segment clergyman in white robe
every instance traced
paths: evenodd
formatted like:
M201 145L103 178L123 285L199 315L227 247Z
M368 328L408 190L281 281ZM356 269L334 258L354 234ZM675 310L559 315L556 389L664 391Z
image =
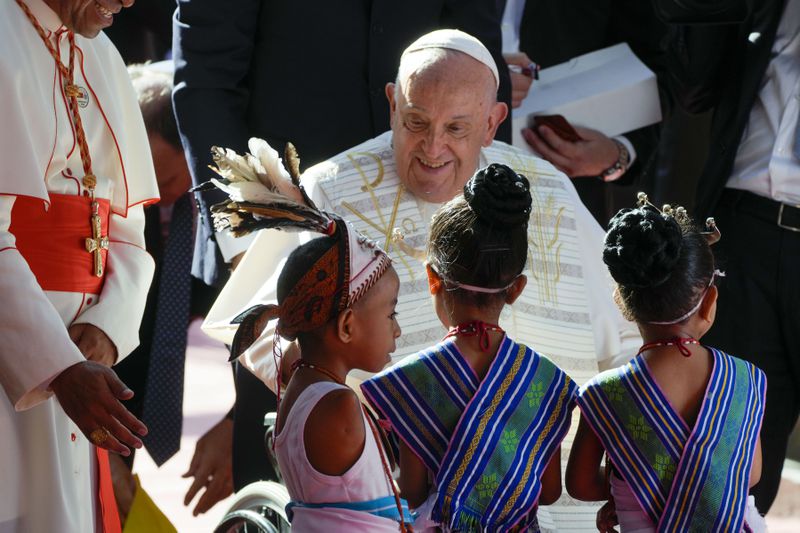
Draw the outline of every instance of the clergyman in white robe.
M104 283L99 294L43 290L19 249L13 232L12 212L16 201L40 199L42 212L49 208L50 194L81 195L83 169L60 76L53 58L35 30L15 1L0 2L0 180L0 387L0 533L15 532L88 533L96 530L97 483L93 447L65 413L47 386L60 372L85 358L68 336L67 326L84 323L99 327L117 347L118 361L138 346L138 330L154 265L144 248L144 204L159 199L150 151L137 101L120 56L104 34L90 40L76 34L75 82L83 91L78 103L97 179L96 198L110 200L109 243ZM67 64L68 39L58 16L41 0L25 0Z

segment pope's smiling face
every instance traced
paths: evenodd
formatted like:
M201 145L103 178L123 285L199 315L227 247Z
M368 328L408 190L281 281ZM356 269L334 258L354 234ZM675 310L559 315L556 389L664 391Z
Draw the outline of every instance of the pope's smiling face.
M110 26L113 22L114 15L120 12L122 8L130 7L134 4L134 0L44 0L57 14L65 26L76 33L88 38L95 38L100 31Z
M506 104L496 102L494 77L488 67L463 53L447 51L442 58L414 72L404 74L402 66L398 84L388 84L386 91L389 100L394 152L398 174L403 184L416 196L425 201L438 203L447 201L457 195L478 167L481 147L491 144L497 127L507 114Z

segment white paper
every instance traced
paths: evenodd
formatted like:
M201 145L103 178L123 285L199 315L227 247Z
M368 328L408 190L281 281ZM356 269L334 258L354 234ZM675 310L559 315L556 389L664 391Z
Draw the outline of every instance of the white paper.
M521 135L521 130L531 125L535 115L562 114L571 124L597 129L610 137L622 134L659 122L661 118L660 102L655 74L650 70L635 56L626 43L622 43L577 57L567 62L540 71L540 79L534 82L525 100L512 114L513 146L528 147Z

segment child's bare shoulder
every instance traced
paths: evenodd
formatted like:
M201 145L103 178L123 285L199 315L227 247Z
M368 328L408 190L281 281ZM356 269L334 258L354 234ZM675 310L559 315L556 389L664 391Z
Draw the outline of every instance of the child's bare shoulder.
M361 406L358 396L350 389L343 388L334 390L323 396L309 414L307 427L312 425L316 428L329 430L337 432L345 432L353 428L360 428L363 435L363 427Z
M306 451L309 461L316 470L328 475L340 475L347 471L357 460L363 451L365 439L365 430L360 401L356 394L351 389L337 389L325 395L310 412L304 431L304 436Z

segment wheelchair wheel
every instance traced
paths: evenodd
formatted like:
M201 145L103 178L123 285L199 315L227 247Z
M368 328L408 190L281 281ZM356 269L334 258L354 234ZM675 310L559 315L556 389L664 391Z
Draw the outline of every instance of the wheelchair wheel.
M274 482L261 481L253 483L245 487L235 495L234 500L219 525L215 528L214 533L283 533L290 532L291 528L285 512L285 507L290 501L288 492L284 486Z

